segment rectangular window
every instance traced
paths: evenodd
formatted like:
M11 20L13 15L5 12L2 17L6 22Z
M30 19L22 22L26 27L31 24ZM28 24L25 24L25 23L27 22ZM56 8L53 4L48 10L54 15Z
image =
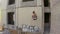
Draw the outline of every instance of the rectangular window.
M9 0L8 5L14 4L15 2L15 0Z
M51 14L52 13L45 13L44 15L44 19L45 23L49 23L50 22Z
M44 0L44 7L49 7L49 0Z
M8 12L7 16L8 20L8 24L14 25L14 21L13 16L14 16L14 12Z
M35 1L33 0L23 0L23 2L31 1Z

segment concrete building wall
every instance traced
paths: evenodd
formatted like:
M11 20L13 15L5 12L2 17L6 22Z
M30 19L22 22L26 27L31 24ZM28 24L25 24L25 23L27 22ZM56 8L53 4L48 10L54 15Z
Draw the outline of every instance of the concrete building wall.
M1 7L2 7L2 22L3 24L2 24L6 28L8 27L8 24L7 24L7 14L8 12L12 12L12 11L16 13L16 17L15 18L16 18L16 21L15 21L15 26L21 27L22 26L22 24L32 25L32 26L37 26L40 27L41 30L43 30L43 22L42 22L42 19L43 17L42 16L43 14L42 13L43 11L42 10L43 10L43 2L41 0L37 0L37 5L36 6L38 5L38 6L40 6L40 7L24 7L24 8L18 8L20 5L21 0L19 0L18 1L16 0L16 4L13 4L13 5L8 5L8 0L2 0ZM35 10L38 17L38 19L34 21L34 20L32 20L32 11L34 11ZM13 10L15 8L16 11ZM19 2L20 1L20 2ZM33 5L33 4L32 4ZM40 5L41 5L41 6Z
M39 27L41 32L43 32L43 19L42 14L43 16L42 11L42 7L26 7L22 8L18 8L17 11L18 11L17 14L17 20L19 29L21 27L22 27L23 24L33 26L38 26ZM32 18L32 14L34 13L31 12L35 11L37 15L37 20L33 20Z
M6 28L7 26L7 14L6 10L1 11L2 13L1 12L2 19L2 23L1 21L2 25L3 26Z
M28 7L24 8L20 8L16 10L19 11L17 13L18 17L17 15L18 19L18 25L20 28L23 24L35 26L39 26L42 30L41 26L42 28L42 8L40 7ZM33 20L32 18L32 14L34 13L31 12L35 11L37 15L38 19L37 20Z
M53 2L51 3L51 31L50 31L50 34L60 34L60 0L54 0L55 2L54 2L51 0ZM55 3L56 1L59 1L57 3ZM52 4L52 3L55 3L55 4Z
M24 2L21 0L16 0L16 7L32 7L30 6L34 7L32 6L38 6L42 5L42 0L36 0L32 1Z
M0 22L1 20L0 25L0 26L4 26L4 28L7 28L8 27L7 20L7 13L9 12L13 12L15 7L14 3L13 5L8 5L8 0L1 0L0 5L0 13L1 11L0 16L1 14L0 18L1 16Z
M51 6L53 6L57 4L59 1L60 3L60 0L50 0Z
M4 26L2 25L6 24L7 19L6 18L6 10L4 10L8 8L7 7L8 0L1 0L0 3L0 13L1 17L0 15L1 19L0 26Z
M1 10L7 9L8 0L1 0L0 5L0 7L3 9Z
M1 14L2 16L1 12L1 8L0 11L0 27L2 23L1 24L2 20L2 18Z
M9 9L14 9L15 8L16 10L19 10L19 11L15 11L16 14L16 26L18 26L17 22L18 23L18 21L17 20L19 20L19 19L17 19L17 16L18 14L17 13L21 13L22 10L19 10L19 8L21 8L21 7L25 7L25 8L22 9L25 10L26 7L30 7L30 6L33 6L34 7L34 6L41 5L42 8L42 4L43 4L41 0L34 0L34 1L22 2L22 0L17 0L15 1L16 3L12 5L7 5L7 9L9 10ZM27 9L26 11L28 11ZM31 9L31 8L30 8ZM7 11L8 12L8 11ZM26 13L27 13L27 12ZM19 14L20 15L20 14ZM21 15L22 15L22 14ZM23 21L24 21L24 20Z
M47 11L47 13L51 12L49 7L44 7L44 12L46 13Z

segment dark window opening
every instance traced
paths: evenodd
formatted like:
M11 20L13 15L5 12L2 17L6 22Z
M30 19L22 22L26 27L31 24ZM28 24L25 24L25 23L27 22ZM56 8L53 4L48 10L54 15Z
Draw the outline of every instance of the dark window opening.
M23 0L23 2L31 1L35 1L33 0Z
M8 6L9 5L16 3L15 2L15 0L9 0Z
M50 23L51 13L45 13L44 16L44 22L46 23Z
M13 18L14 12L8 12L7 17L8 15L7 19L8 17L8 24L14 25L14 21Z
M44 7L48 7L49 5L49 0L44 0Z

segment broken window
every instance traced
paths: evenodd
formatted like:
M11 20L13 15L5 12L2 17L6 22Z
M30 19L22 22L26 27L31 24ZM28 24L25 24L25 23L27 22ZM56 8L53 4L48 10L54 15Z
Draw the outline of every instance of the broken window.
M8 17L8 24L14 25L14 21L13 16L14 16L14 12L8 12L7 17L8 15L7 19Z

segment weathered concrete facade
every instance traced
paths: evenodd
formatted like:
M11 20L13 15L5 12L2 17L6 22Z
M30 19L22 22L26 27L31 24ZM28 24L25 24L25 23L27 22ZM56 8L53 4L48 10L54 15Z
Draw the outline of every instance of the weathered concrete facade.
M44 9L43 9L43 3L42 0L35 0L30 2L22 2L22 0L17 0L15 1L16 3L11 5L8 5L8 0L2 0L1 7L2 7L1 13L2 12L2 22L3 23L2 26L4 26L4 28L8 28L9 27L9 28L12 28L13 27L13 25L9 25L7 24L7 14L8 12L14 12L15 13L15 18L14 17L15 21L14 22L15 22L14 26L16 28L18 26L18 28L22 27L22 24L27 24L27 25L38 26L41 30L43 34L43 27L44 27L44 24L43 24L43 16L42 16L43 15L43 11ZM32 12L35 11L38 17L38 19L36 21L32 20ZM21 4L23 4L22 6ZM31 3L31 4L30 4ZM31 5L31 6L30 6Z
M60 0L51 0L51 29L50 34L60 34Z

